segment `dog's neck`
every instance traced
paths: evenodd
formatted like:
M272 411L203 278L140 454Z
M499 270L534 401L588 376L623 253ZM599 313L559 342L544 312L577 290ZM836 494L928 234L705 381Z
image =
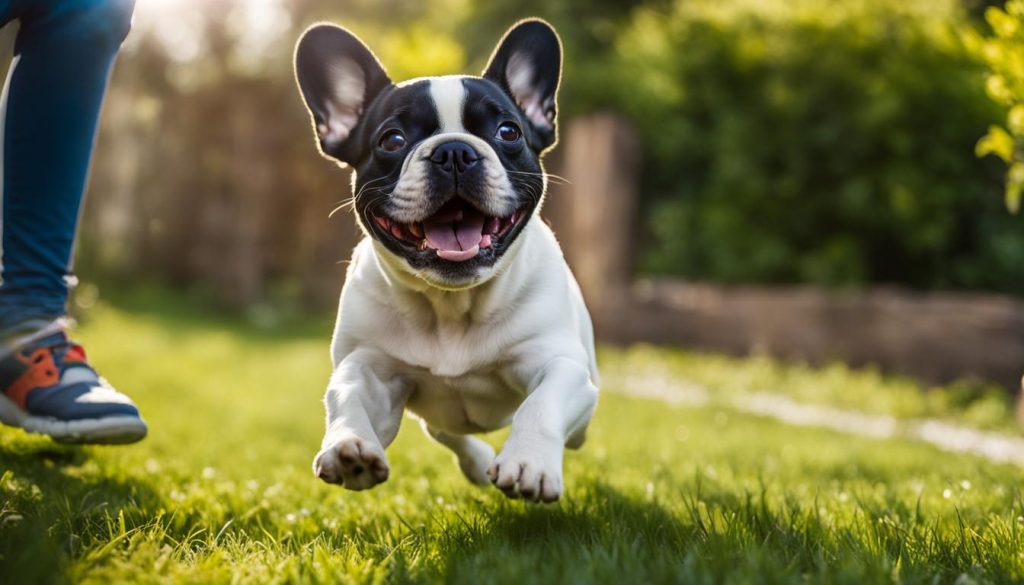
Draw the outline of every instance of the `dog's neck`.
M402 265L403 261L374 240L374 254L379 270L390 285L398 306L412 318L418 321L428 321L439 327L466 327L473 324L491 321L510 310L529 285L529 270L516 270L516 264L524 262L528 255L522 250L528 238L519 238L500 260L493 275L485 281L470 287L456 290L446 290L433 285L411 272Z

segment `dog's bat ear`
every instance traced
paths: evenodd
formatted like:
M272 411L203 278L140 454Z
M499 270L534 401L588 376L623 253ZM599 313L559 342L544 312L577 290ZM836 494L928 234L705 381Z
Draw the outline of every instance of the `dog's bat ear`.
M330 24L319 24L311 27L302 35L296 47L294 65L299 89L312 116L321 151L345 163L352 163L357 159L359 150L350 138L359 123L364 111L383 89L393 84L383 67L367 46L357 37L346 29Z
M560 80L562 61L562 47L559 37L551 25L541 19L528 19L513 25L500 41L483 73L483 77L496 83L514 100L529 122L539 140L538 150L543 150L554 144L556 136L557 92Z

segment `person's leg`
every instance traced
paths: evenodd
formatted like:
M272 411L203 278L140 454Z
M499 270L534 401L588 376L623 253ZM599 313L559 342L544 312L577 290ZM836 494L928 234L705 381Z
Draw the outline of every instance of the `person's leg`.
M135 406L95 373L86 361L84 350L69 340L60 320L65 313L70 279L70 263L80 206L95 136L100 107L112 62L129 26L134 0L7 0L5 17L20 20L13 65L4 92L2 152L2 279L0 293L0 421L67 442L122 443L140 440L148 431Z
M104 91L116 52L128 32L134 0L12 0L9 15L21 21L12 65L7 82L3 115L2 250L2 282L0 286L0 332L51 321L64 314L69 289L71 253Z

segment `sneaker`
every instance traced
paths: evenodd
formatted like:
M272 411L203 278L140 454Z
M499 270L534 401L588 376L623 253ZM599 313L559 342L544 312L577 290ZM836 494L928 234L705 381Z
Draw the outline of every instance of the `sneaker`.
M83 347L70 341L60 325L55 324L28 337L18 340L5 352L0 352L0 422L21 428L29 432L48 435L58 442L88 444L123 444L137 442L147 435L147 427L131 400L116 390L88 364Z

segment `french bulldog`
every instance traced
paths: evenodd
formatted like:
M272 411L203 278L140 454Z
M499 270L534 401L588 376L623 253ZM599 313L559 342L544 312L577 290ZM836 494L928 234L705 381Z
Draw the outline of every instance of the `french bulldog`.
M352 207L365 237L354 250L343 288L331 349L334 367L326 393L327 429L313 466L317 478L353 490L365 490L387 480L390 470L385 450L394 441L406 409L419 420L427 435L454 452L464 476L476 484L492 483L510 497L551 503L563 494L563 449L580 447L597 402L598 380L591 318L551 229L538 217L547 183L540 157L556 143L556 96L560 80L562 52L559 36L548 23L531 18L515 25L502 37L482 76L456 75L393 82L371 50L351 32L331 24L316 24L303 34L294 53L297 83L310 113L321 154L354 169ZM511 431L499 454L477 435L510 425Z

